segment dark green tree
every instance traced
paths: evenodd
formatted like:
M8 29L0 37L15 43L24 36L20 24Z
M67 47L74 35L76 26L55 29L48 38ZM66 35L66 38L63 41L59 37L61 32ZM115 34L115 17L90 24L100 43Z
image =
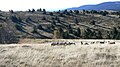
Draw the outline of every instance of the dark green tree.
M98 39L102 39L102 35L101 31L97 31L96 34L96 38Z
M46 14L47 13L45 9L43 9L43 14Z
M43 28L39 23L38 28L38 29L43 30Z
M70 9L70 13L73 13L72 9L71 11Z
M35 8L34 10L33 8L31 12L35 12Z
M38 34L37 27L38 26L34 26L33 29L32 33L34 33Z
M14 11L13 10L9 10L10 13L14 13Z
M68 25L68 27L69 33L73 34L73 30L71 26L72 25Z
M77 28L77 36L80 37L81 36L81 32L80 28Z
M111 30L111 35L112 39L116 39L118 37L116 37L118 34L119 33L116 27L113 27L112 32Z
M79 14L79 10L74 10L75 15L76 14Z
M41 8L36 10L39 12L43 11L42 10Z
M52 16L53 16L53 13L52 12L48 13Z
M77 25L79 22L77 18L74 19L74 20Z
M43 16L42 20L46 20L46 18L47 17Z
M90 22L91 25L95 25L96 20L95 22L94 20Z
M69 33L70 32L66 31L64 32L63 33L63 38L65 39L69 39Z

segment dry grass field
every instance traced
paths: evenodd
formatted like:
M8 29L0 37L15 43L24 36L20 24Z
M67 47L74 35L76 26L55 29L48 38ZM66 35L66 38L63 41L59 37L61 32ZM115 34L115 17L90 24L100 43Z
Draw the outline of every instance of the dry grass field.
M2 45L1 43L0 48L0 67L120 67L120 41L118 40L47 40L48 39L44 40L21 40L20 44L16 44ZM52 41L53 42L74 42L77 44L75 45L66 45L68 46L61 45L51 46ZM109 44L108 41L113 42L115 42L115 44ZM88 43L88 45L83 44L82 46L81 43L81 42L86 43ZM99 42L103 42L104 41L106 42L104 44L100 44ZM96 42L93 44L91 44L91 42ZM36 41L36 43L34 42Z

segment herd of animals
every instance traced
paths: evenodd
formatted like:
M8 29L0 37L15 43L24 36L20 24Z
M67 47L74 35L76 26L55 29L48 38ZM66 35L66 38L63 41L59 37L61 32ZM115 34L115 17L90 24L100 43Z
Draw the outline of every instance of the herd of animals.
M83 45L98 44L117 44L115 42L105 41L101 41L91 42L81 41L80 44ZM76 45L76 43L74 42L54 42L50 44L52 45L50 46L63 45L65 46L70 45Z

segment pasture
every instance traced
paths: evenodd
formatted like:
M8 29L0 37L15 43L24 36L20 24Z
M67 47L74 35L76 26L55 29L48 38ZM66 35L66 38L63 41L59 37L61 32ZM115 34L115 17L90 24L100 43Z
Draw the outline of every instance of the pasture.
M0 67L120 67L120 41L118 40L46 40L32 40L28 39L30 40L22 40L18 43L20 44L7 44L5 45L1 44L0 47ZM75 43L75 46L74 44L68 45L57 45L51 46L52 43L56 43L54 42L63 43Z

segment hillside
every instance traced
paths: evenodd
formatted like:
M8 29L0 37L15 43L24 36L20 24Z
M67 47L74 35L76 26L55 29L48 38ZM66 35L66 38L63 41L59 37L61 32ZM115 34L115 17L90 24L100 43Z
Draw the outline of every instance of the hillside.
M50 12L46 12L44 8L44 10L39 10L35 11L33 8L33 10L25 11L18 11L14 12L14 11L5 12L1 11L0 14L0 30L1 38L4 40L2 37L4 36L8 36L5 38L12 40L11 37L7 37L10 36L15 36L19 38L31 38L48 39L53 39L51 38L58 39L119 39L120 35L119 37L120 25L119 12L111 12L103 11L99 12L93 11L76 11L78 10L70 11L66 11L68 10L62 11ZM13 39L15 39L14 37Z
M118 1L114 2L105 2L100 4L94 5L86 5L74 8L68 8L68 10L84 10L82 9L87 10L108 10L119 11L120 9L120 2Z

